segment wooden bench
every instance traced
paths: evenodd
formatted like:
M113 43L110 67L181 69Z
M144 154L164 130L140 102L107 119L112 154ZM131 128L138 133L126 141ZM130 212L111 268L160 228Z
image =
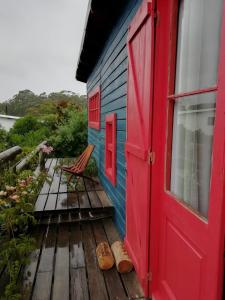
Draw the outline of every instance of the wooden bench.
M89 144L84 151L78 158L74 163L74 164L68 167L62 166L61 169L66 172L70 173L71 175L69 178L68 182L70 182L73 176L78 177L85 178L97 183L97 182L90 177L86 175L84 175L84 172L89 161L92 153L94 150L95 146L91 144ZM86 187L84 183L85 188L86 190ZM76 186L75 187L76 189Z

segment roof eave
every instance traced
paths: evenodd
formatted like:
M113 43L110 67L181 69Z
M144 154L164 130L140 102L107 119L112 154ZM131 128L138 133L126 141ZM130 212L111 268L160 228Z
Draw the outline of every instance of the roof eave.
M89 0L89 3L86 18L85 28L83 36L80 51L79 58L76 70L76 79L82 82L86 82L96 63L107 40L108 36L120 14L122 9L129 0L110 0L106 1L102 0ZM101 32L101 34L98 33Z

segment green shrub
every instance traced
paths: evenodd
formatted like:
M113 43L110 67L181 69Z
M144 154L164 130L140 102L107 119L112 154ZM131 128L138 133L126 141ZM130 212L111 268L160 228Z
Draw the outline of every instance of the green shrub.
M55 155L59 157L64 157L68 156L75 157L79 155L84 149L87 145L87 115L86 111L69 111L69 117L67 121L63 125L59 126L53 136L49 139L49 143L53 146L55 151Z
M1 186L2 190L0 193L0 269L5 268L5 274L7 281L2 287L4 294L0 299L21 299L22 297L20 293L21 288L19 278L20 273L21 275L21 268L29 263L29 256L35 247L35 241L28 233L29 226L36 223L33 214L34 201L37 197L38 192L46 177L44 173L36 179L32 175L32 171L24 171L12 178L10 172L5 171L5 183Z
M1 152L7 149L8 147L7 137L7 133L4 129L0 128L0 152Z
M32 116L28 115L22 118L17 120L14 125L12 129L10 130L10 134L14 134L23 135L23 136L32 131L35 131L41 128L41 122L36 118Z
M95 158L93 157L91 157L87 166L84 173L85 173L85 175L89 176L94 177L98 175L98 170Z
M48 114L50 115L46 115L40 116L40 120L42 124L42 126L46 127L47 128L51 131L53 131L57 129L57 115L55 114Z
M43 141L46 140L52 145L55 151L55 156L60 157L67 157L65 156L73 157L78 156L84 149L87 145L87 111L81 106L65 102L59 102L56 107L56 113L36 116L36 117L28 115L16 121L13 128L12 128L7 136L8 147L18 145L24 148L28 148L30 152L35 147Z
M51 128L50 128L49 124L45 124L45 122L38 119L38 118L31 116L28 115L16 121L13 127L10 131L8 135L8 142L9 146L13 146L18 145L22 147L24 147L33 148L39 144L49 136Z

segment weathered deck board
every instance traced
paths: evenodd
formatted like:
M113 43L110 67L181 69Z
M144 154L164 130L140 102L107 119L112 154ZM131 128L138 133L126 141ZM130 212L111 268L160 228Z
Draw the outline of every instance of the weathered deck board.
M82 233L80 228L80 224L71 224L70 229L70 268L76 269L77 268L84 268L85 266L85 259L83 246L82 237Z
M55 168L57 164L57 158L53 158L48 172L49 176L53 177L55 170Z
M121 277L127 293L128 297L132 299L140 298L144 298L144 294L142 289L138 282L135 272L134 271L126 274L122 274ZM108 219L103 221L104 227L110 244L114 243L116 240L120 240L119 234L118 233L112 221L113 220Z
M47 171L48 177L51 178L53 177L54 173L54 169L57 162L57 159L51 159L50 164L48 160L46 162L45 167ZM49 180L50 179L46 180L40 192L40 196L42 194L47 194L49 191L51 184L49 181Z
M80 268L76 269L71 269L71 283L74 283L70 285L71 296L71 300L89 300L88 286L87 283L86 272L85 268Z
M59 168L60 160L61 159L57 159L56 163L54 167L54 172L53 176L52 181L49 192L50 194L54 193L58 193L59 189L61 173L61 169Z
M48 171L50 167L52 160L52 158L50 158L46 160L45 167L46 171Z
M23 300L29 300L31 295L34 282L38 264L39 259L41 252L43 239L46 228L43 226L39 227L41 228L36 228L33 235L36 240L36 249L31 253L30 257L30 261L29 265L25 268L23 275L23 283L22 288Z
M47 198L48 198L48 197L47 193L46 195L42 195L40 194L37 199L37 200L35 204L35 211L40 211L44 210Z
M108 207L112 206L112 204L110 200L105 192L106 191L96 191L97 194L101 202L103 207Z
M91 180L82 178L78 179L78 183L75 189L74 183L71 188L65 173L61 171L60 166L62 162L67 163L72 159L53 158L46 161L45 167L48 172L48 176L35 203L35 215L38 220L38 224L47 224L48 222L59 223L57 220L62 216L65 217L65 222L81 220L88 220L88 214L92 220L97 217L102 218L105 213L105 217L113 216L114 208L109 198L108 198L101 185L98 178L94 178L95 182ZM64 213L68 214L67 219ZM70 215L72 212L73 216Z
M56 206L57 194L49 194L47 200L44 210L54 210Z
M103 188L98 177L93 177L94 181L93 183L94 189L94 190L98 191L96 190L103 190Z
M61 164L62 159L51 159L46 161L45 167L52 179L51 183L45 182L35 204L35 215L38 221L38 225L34 233L37 237L37 248L31 255L31 263L26 267L24 276L23 287L29 287L26 289L22 287L23 300L56 300L60 299L81 300L123 300L144 299L143 293L138 282L134 271L128 274L124 275L119 274L115 267L107 271L101 271L98 266L96 255L96 247L99 242L103 241L107 241L111 244L120 237L112 221L111 217L113 214L113 205L96 177L97 183L95 183L87 179L79 181L78 190L74 192L74 186L69 187L67 183L67 176L56 166ZM29 278L25 276L26 272L31 272ZM3 277L1 277L0 284Z
M99 207L97 208L103 207L102 203L99 198L96 192L97 191L89 191L88 194L90 200L91 206L92 208L96 208Z
M53 264L55 248L56 238L56 229L58 229L54 226L50 225L47 229L43 246L42 251L42 253L38 270L38 273L43 272L48 272L53 271Z
M59 193L67 193L68 189L67 188L67 178L64 172L61 172L61 176L59 189Z
M79 223L78 225L71 224L70 229L70 269L71 283L70 288L71 296L71 300L83 299L84 300L89 300L89 296L88 289L86 274L85 263L85 256L83 246L82 238L82 234Z
M51 291L52 277L53 273L51 272L43 272L37 274L36 283L35 282L34 292L32 296L32 300L49 300L50 298Z
M122 283L119 275L115 267L115 265L112 269L103 272L110 300L111 299L118 299L123 300L127 299L127 296ZM100 222L98 223L94 223L93 226L95 239L97 244L103 241L107 241L107 237L105 233L104 228ZM113 285L113 289L111 288Z
M93 300L97 299L100 300L104 300L108 299L107 289L106 288L104 280L103 274L99 269L97 265L96 253L95 252L96 246L95 241L93 237L92 229L90 224L84 224L83 226L82 224L83 230L84 248L87 267L88 280L88 284L90 293L90 299Z
M94 186L92 181L85 178L84 181L85 187L86 185L86 190L88 190L89 191L94 189Z
M101 271L98 267L96 255L96 245L103 240L111 243L120 238L114 226L112 220L105 220L103 221L96 221L92 223L61 224L56 226L51 224L42 227L35 231L35 234L41 234L38 238L37 248L33 254L33 259L30 265L25 269L33 271L29 280L30 285L27 293L23 290L23 300L31 299L32 300L56 300L60 299L85 300L100 300L104 299L109 300L124 299L144 299L143 294L139 285L134 271L125 275L118 274L115 267L107 271ZM24 277L24 286L28 279Z
M52 298L56 300L62 300L60 299L69 300L69 232L68 227L67 225L63 225L59 227L58 239L57 242L57 247L55 261L54 280L52 294Z
M79 202L80 208L91 208L91 205L89 201L89 198L86 192L79 192L78 194L79 198Z
M56 208L56 210L67 210L67 193L60 193L59 195L58 193Z
M72 193L68 193L67 196L67 201L68 209L72 209L79 208L79 199L78 194L74 192L75 193L70 192Z
M37 274L33 292L32 299L37 300L49 300L50 298L52 285L52 281L54 266L54 260L56 241L56 227L51 225L47 228L47 229L42 250L39 266L37 272Z

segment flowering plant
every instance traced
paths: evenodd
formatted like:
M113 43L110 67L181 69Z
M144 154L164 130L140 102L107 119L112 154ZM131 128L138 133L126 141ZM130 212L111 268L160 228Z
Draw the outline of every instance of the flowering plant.
M54 149L52 146L43 145L42 147L41 145L40 152L41 150L43 154L44 153L48 155L55 150Z
M31 171L26 170L16 177L14 182L7 182L8 185L5 184L0 192L0 269L5 268L7 277L9 278L9 282L4 287L4 298L0 299L21 299L20 291L20 287L18 279L21 271L21 266L25 266L29 261L29 254L35 249L35 240L30 235L28 229L30 225L35 224L35 220L33 213L34 201L36 198L41 185L45 179L46 175L41 173L41 174L38 178L33 176Z

